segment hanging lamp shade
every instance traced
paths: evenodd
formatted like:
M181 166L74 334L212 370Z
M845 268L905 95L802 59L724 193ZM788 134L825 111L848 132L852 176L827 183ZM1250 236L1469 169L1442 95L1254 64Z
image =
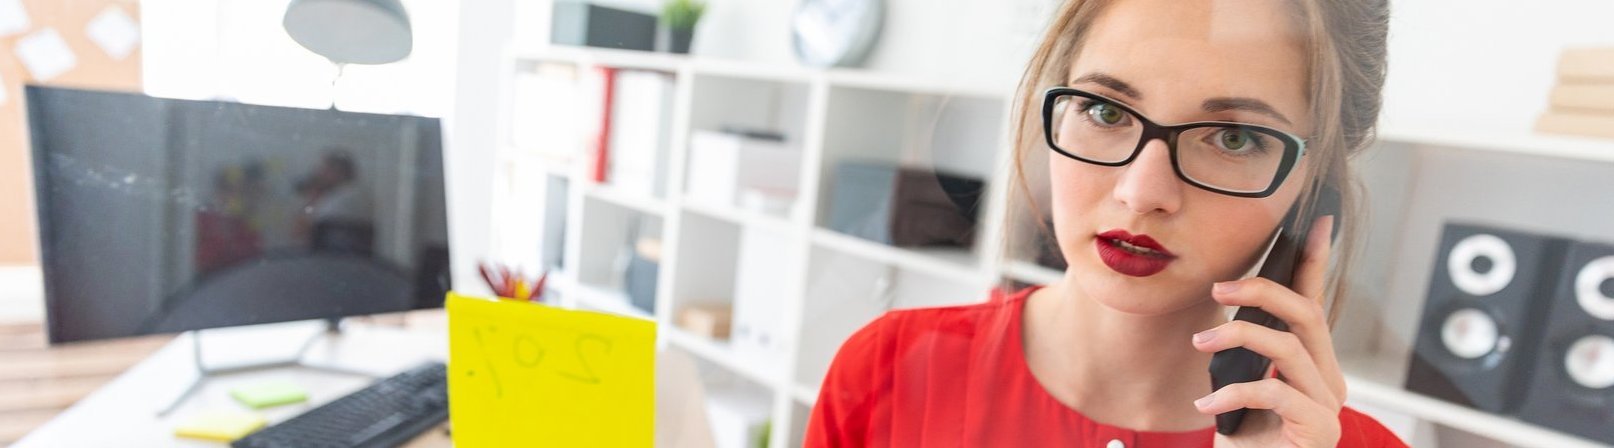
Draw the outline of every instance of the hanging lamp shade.
M283 19L283 27L292 38L302 46L338 64L384 64L398 61L408 56L412 50L412 31L408 15L399 0L293 0L288 6Z

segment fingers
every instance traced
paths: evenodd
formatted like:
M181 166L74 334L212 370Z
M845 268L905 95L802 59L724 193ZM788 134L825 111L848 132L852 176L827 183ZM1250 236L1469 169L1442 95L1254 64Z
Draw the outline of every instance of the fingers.
M1217 283L1212 289L1212 298L1223 305L1234 306L1249 306L1258 307L1287 323L1291 329L1326 329L1326 313L1320 303L1301 296L1288 288L1260 276L1247 279Z
M1270 410L1282 419L1285 433L1302 440L1337 441L1339 436L1338 411L1324 406L1309 399L1299 391L1280 380L1271 378L1263 380L1229 385L1194 402L1200 413L1214 415L1242 408Z
M1327 408L1338 408L1341 399L1327 382L1307 349L1293 333L1283 332L1245 321L1234 321L1195 335L1193 341L1195 348L1200 351L1210 353L1237 347L1244 347L1272 360L1274 365L1293 386L1305 395Z
M1316 218L1307 237L1305 250L1295 272L1293 290L1305 297L1321 303L1324 296L1327 269L1332 249L1331 235L1335 220L1333 214Z
M1218 283L1213 290L1213 297L1217 302L1231 306L1251 306L1258 307L1288 324L1290 333L1297 337L1310 356L1334 396L1344 399L1346 386L1334 349L1326 320L1326 313L1320 302L1308 299L1285 287L1265 278L1256 277L1237 281ZM1284 372L1288 376L1294 373Z

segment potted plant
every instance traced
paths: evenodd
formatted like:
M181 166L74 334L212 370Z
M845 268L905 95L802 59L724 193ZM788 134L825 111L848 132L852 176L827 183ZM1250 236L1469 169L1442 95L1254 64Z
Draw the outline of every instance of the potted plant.
M669 0L663 7L661 19L668 31L669 40L669 51L675 53L688 54L695 27L704 12L706 5L704 0Z

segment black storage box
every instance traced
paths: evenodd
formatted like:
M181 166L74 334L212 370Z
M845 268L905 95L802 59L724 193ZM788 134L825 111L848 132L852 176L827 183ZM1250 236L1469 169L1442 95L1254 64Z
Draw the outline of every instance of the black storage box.
M551 39L553 44L597 47L649 51L654 51L658 18L653 15L601 6L581 1L556 1L553 8Z
M838 164L834 174L828 226L835 231L885 244L902 247L925 246L954 246L967 248L972 246L984 183L978 179L924 169L900 167L888 163L848 161Z

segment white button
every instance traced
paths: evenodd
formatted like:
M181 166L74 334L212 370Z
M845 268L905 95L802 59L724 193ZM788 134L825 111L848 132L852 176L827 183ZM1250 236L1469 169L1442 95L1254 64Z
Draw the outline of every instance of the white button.
M1106 448L1125 448L1125 444L1121 440L1117 439L1112 439L1106 444Z

